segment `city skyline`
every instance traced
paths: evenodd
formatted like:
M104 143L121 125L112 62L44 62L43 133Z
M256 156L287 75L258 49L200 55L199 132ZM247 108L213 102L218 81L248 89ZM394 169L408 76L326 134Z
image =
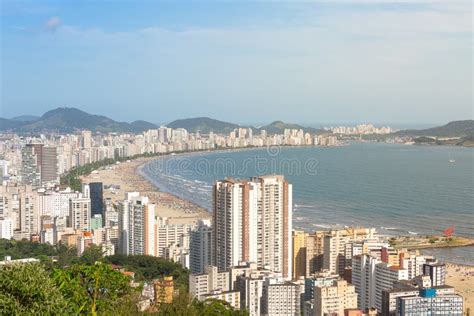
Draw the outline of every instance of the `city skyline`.
M179 4L143 2L133 6L129 3L90 3L86 5L62 4L58 2L2 2L2 118L28 114L37 115L59 106L77 107L89 112L106 115L113 112L114 119L125 121L146 118L155 123L165 123L178 118L206 116L224 120L230 116L241 123L266 122L281 119L302 123L324 122L437 123L472 118L472 68L465 65L472 65L471 24L472 9L469 2L461 1L445 4L420 1L413 3L387 1L380 3L355 1L330 3L231 4L227 3Z

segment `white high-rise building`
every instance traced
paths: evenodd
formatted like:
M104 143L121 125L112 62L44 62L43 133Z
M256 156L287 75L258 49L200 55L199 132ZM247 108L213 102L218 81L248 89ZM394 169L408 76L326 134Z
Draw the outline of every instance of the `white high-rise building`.
M214 254L215 262L220 271L226 271L232 266L238 266L239 262L248 261L256 262L258 267L277 273L281 273L286 278L290 278L292 271L292 249L291 245L292 217L292 186L281 176L268 176L256 177L249 180L238 181L230 179L215 182L213 195L214 205Z
M191 231L190 236L190 269L192 273L203 273L205 266L212 265L213 263L213 258L212 254L213 248L213 235L212 228L210 220L200 220L195 228Z
M3 239L11 239L13 236L13 221L9 218L2 218L4 219L0 219L0 238Z
M365 309L375 307L380 313L382 309L382 291L393 289L394 282L408 279L408 270L395 265L390 265L386 263L383 263L378 259L369 255L364 254L362 255L354 256L352 260L352 283L354 284L358 298L358 308Z
M70 226L74 229L85 231L89 231L90 229L91 207L90 203L90 199L85 197L78 197L76 198L71 198L69 202L69 212Z
M119 203L119 219L120 243L121 253L129 255L139 255L137 254L156 256L157 254L156 247L155 224L155 205L149 202L147 197L140 196L138 192L128 192L125 199Z

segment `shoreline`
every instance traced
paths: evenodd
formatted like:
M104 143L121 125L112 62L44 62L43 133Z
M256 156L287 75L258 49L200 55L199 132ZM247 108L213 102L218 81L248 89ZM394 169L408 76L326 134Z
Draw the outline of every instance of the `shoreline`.
M101 168L95 171L88 175L80 177L81 181L91 182L99 180L95 176L94 172L100 173L108 170L113 172L116 168L121 175L120 179L115 179L119 184L121 189L118 191L138 191L148 196L151 202L156 204L162 210L157 212L160 217L178 218L193 217L196 219L211 217L211 211L200 205L192 201L180 197L173 192L167 191L161 191L159 186L155 184L143 170L146 164L159 160L169 159L172 157L185 157L199 155L220 154L230 152L269 150L267 146L259 147L229 148L213 150L204 150L175 153L169 153L153 157L144 157L128 160L124 162ZM398 245L397 248L405 248L411 250L444 249L474 246L474 240L468 237L458 236L461 243L455 244L444 243L438 244L420 243L420 241L428 239L432 237L442 239L443 237L432 235L414 237L410 235L395 235L394 237L398 239L410 239L414 242ZM164 212L163 207L167 207L176 211L176 215L168 211ZM119 200L115 197L120 193L114 193L112 200ZM309 147L307 146L287 146L290 147ZM107 181L103 181L104 185L110 184ZM184 208L186 214L180 214ZM200 216L195 215L200 212ZM104 193L108 190L104 189ZM158 213L164 214L163 216ZM105 178L107 180L107 174Z
M86 176L81 177L81 181L93 181L102 180L104 184L119 184L120 188L117 193L104 188L104 196L116 200L123 199L125 191L138 191L149 198L151 202L156 204L156 212L157 216L169 218L170 224L189 224L196 223L198 219L210 218L211 214L206 208L202 207L191 201L179 197L171 192L162 191L142 170L146 164L156 160L167 159L174 157L183 157L202 154L218 154L232 151L262 150L266 148L242 148L207 151L200 151L162 155L157 157L138 158L110 166L101 168ZM464 310L474 310L474 290L469 287L470 283L474 277L474 265L451 262L448 258L443 258L447 268L446 284L454 287L458 293L464 297ZM443 237L437 236L421 236L399 235L395 237L400 240L400 245L411 250L418 250L449 249L474 246L474 240L466 237L459 237L464 244L427 244L427 240L431 237L440 238L441 243Z

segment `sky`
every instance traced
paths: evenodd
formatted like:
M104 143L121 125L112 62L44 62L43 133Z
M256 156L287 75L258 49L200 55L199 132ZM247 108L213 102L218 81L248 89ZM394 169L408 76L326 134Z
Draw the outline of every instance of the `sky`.
M75 107L90 113L105 115L120 121L146 120L157 123L166 123L175 119L204 116L240 123L269 122L277 120L299 123L326 122L421 123L445 123L452 120L473 119L473 29L472 2L463 0L429 1L371 0L307 2L221 1L17 1L1 0L1 117L12 117L25 114L38 115L58 107Z

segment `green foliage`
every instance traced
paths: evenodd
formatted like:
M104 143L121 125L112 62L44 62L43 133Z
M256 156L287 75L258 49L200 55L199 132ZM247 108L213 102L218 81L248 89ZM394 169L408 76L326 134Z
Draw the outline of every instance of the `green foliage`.
M35 242L31 242L26 240L17 241L13 240L0 239L0 258L4 258L6 256L10 256L14 259L30 258L31 257L37 258L40 256L52 256L57 254L57 250L55 247L48 244L43 244Z
M218 316L222 315L231 316L245 316L249 313L245 311L236 310L228 303L222 300L210 299L204 301L200 301L196 299L192 300L188 293L184 292L180 292L178 296L174 298L172 304L164 304L158 307L158 311L154 315L197 316Z
M115 164L118 162L123 162L127 160L131 160L136 159L142 157L152 157L162 155L159 153L146 153L127 157L108 158L96 162L85 164L81 166L72 169L67 173L60 177L60 184L69 186L72 189L76 191L81 191L82 189L80 177L81 176L90 174L91 172L100 168Z
M0 314L13 315L64 315L69 314L72 310L71 306L62 294L41 264L32 263L26 264L8 264L0 267Z
M56 269L53 274L54 279L66 299L71 302L75 309L74 312L80 314L86 314L97 315L97 313L106 314L116 310L118 306L128 299L132 293L129 278L119 272L114 270L110 265L102 263L98 263L91 265L77 265L64 269Z
M135 280L140 281L146 280L149 281L165 276L172 276L177 287L181 287L187 289L188 285L189 272L179 264L162 258L142 255L126 255L116 254L118 255L109 256L104 258L105 261L116 265L122 266L126 269L135 273Z
M97 245L92 244L86 249L84 251L78 261L82 264L90 265L94 264L103 260L103 257L104 253L101 247Z

